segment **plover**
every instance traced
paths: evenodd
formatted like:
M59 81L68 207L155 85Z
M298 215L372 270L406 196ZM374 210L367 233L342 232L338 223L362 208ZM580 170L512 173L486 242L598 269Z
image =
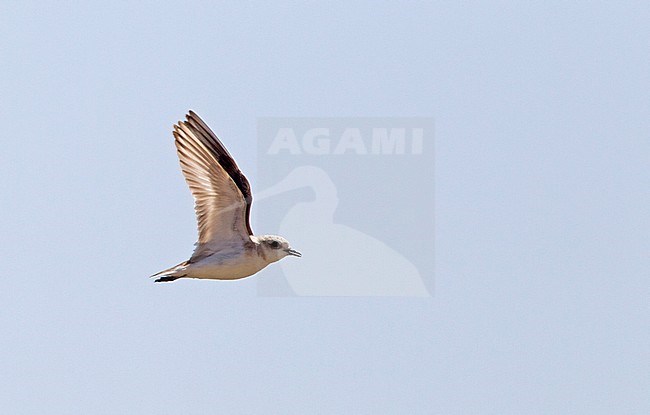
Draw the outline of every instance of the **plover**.
M189 111L185 121L179 121L174 127L173 133L182 172L194 198L198 225L198 240L194 251L190 259L168 269L151 275L158 278L154 282L168 282L183 278L230 280L238 279L253 275L268 265L289 255L300 257L301 253L291 248L289 242L281 236L269 235L254 236L250 224L250 214L252 198L249 182L240 170L233 158L219 139L195 112Z

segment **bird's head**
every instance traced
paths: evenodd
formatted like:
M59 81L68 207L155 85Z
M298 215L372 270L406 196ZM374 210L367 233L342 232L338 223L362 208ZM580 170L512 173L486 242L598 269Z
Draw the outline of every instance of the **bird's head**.
M293 256L302 257L301 253L291 248L289 243L285 238L274 235L257 236L257 240L265 258L270 262L275 262L289 255Z

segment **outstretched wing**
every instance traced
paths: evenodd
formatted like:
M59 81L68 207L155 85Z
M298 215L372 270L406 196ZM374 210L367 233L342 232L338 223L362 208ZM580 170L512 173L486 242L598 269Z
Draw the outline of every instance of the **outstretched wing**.
M249 217L252 200L249 183L229 153L217 137L195 112L190 111L186 121L181 121L174 126L174 136L182 171L195 200L195 209L197 216L199 236L196 249L190 261L211 253L218 245L247 241L252 234Z

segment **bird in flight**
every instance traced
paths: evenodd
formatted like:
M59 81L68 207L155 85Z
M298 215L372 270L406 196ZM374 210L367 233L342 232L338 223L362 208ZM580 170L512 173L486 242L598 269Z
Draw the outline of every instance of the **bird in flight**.
M182 172L194 198L198 225L198 240L194 251L190 259L151 276L157 278L154 282L169 282L182 278L230 280L238 279L253 275L268 265L289 255L300 257L301 253L291 248L289 242L283 237L272 235L254 236L250 224L250 216L252 197L249 182L240 170L233 158L219 139L197 114L190 110L186 117L186 121L179 121L174 127L173 133Z

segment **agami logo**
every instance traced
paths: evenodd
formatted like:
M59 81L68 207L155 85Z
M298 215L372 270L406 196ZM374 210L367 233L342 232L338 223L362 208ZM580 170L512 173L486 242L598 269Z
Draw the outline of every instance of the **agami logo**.
M303 254L301 261L294 261L269 270L258 281L258 294L262 296L369 296L428 297L434 292L434 164L434 123L431 117L405 117L281 118L258 119L258 190L255 196L258 203L257 226L271 233L287 235Z
M305 154L312 155L341 155L345 154L366 155L399 155L408 154L417 155L422 154L424 128L395 128L379 127L365 128L349 127L338 133L326 127L309 128L303 134L297 133L293 127L281 127L277 132L267 152L270 156L282 153L297 155Z

